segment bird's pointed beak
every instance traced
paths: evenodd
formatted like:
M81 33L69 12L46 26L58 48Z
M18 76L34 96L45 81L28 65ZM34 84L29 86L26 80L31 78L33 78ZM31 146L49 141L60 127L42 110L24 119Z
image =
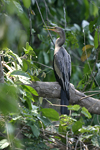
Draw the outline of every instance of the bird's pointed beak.
M52 27L48 26L44 29L46 30L50 30L56 32L57 32L55 28L56 27Z

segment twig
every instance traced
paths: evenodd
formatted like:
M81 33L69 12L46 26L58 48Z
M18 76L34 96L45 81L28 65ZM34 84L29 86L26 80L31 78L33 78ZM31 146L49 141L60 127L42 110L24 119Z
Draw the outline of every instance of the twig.
M63 105L55 104L48 104L50 105L60 107L67 107L67 105Z
M54 104L50 102L50 101L45 98L43 99L46 100L49 104L49 105L53 106L62 107L67 107L67 105Z
M30 9L29 10L29 15L30 27L30 39L29 42L31 46L32 44L32 22L31 18Z
M23 126L19 131L14 138L14 139L18 137L18 136L21 132L25 126Z
M36 0L36 4L40 14L42 21L46 28L47 29L48 29L46 24L44 20L39 6L37 0ZM51 40L53 44L54 45L55 45L51 35L49 31L50 30L47 30L51 39Z
M66 18L66 11L65 4L65 0L64 0L64 4L63 8L64 12L64 16L65 26L65 29L67 25Z
M83 92L84 94L87 93L95 93L100 92L100 90L95 90L97 91L89 91Z
M48 24L50 22L48 21L49 19L48 19L48 7L45 0L43 0L44 1L45 7L46 8L46 19ZM48 25L49 25L49 24Z
M37 63L43 66L53 70L53 68L49 66L43 64L39 62L34 61L32 62Z
M68 132L66 132L66 150L68 150Z
M58 133L52 132L52 133L46 130L43 131L41 128L40 131L44 132L48 135L59 136L61 138L67 138L65 136Z
M44 133L45 131L45 136L43 132L43 134L41 132L41 136L48 141L52 142L58 146L59 147L63 147L61 146L65 147L65 144L60 141L59 139L55 138L55 136L59 136L61 138L65 138L65 136L63 135L61 135L57 133L52 133L48 131L45 130ZM54 139L56 140L48 139L52 137ZM40 131L44 132L42 130Z
M89 95L81 98L80 100L82 100L89 97L100 94L100 92L98 93Z

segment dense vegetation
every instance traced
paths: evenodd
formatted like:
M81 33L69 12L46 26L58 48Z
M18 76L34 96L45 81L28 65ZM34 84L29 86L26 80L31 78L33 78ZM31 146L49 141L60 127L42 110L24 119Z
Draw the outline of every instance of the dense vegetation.
M4 83L0 83L0 145L0 149L14 150L43 150L50 149L54 150L65 149L87 149L100 148L100 115L90 114L86 108L78 105L69 106L69 108L72 112L71 116L64 115L60 115L58 108L54 109L50 107L45 109L45 105L49 105L54 100L48 99L44 99L41 97L37 97L38 94L32 87L28 86L32 81L55 81L54 73L52 68L54 44L53 42L58 36L54 33L48 33L44 26L59 26L65 29L66 35L66 41L64 46L71 56L72 64L72 68L71 83L80 91L85 92L89 95L94 94L95 98L99 99L100 95L99 93L100 79L100 41L100 1L86 0L63 0L65 1L57 0L1 0L0 7L0 55L1 57L4 75ZM2 77L0 72L0 82Z

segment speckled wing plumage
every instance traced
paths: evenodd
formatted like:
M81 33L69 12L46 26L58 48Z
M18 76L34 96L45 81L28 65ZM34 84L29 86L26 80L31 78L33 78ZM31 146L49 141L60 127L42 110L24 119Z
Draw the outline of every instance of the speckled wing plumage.
M53 63L54 71L56 79L59 83L61 87L61 105L68 105L69 103L69 86L71 71L71 60L70 56L64 48L65 47L59 47L58 51L54 54L54 61ZM65 113L69 114L69 112L67 108L68 107L61 107L61 114L67 114Z

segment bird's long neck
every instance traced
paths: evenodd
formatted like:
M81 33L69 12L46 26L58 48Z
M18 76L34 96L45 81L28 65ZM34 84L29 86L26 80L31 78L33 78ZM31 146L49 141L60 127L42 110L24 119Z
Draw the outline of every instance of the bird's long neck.
M65 33L63 31L63 35L62 33L59 38L56 40L55 45L55 49L57 47L61 47L65 42Z

